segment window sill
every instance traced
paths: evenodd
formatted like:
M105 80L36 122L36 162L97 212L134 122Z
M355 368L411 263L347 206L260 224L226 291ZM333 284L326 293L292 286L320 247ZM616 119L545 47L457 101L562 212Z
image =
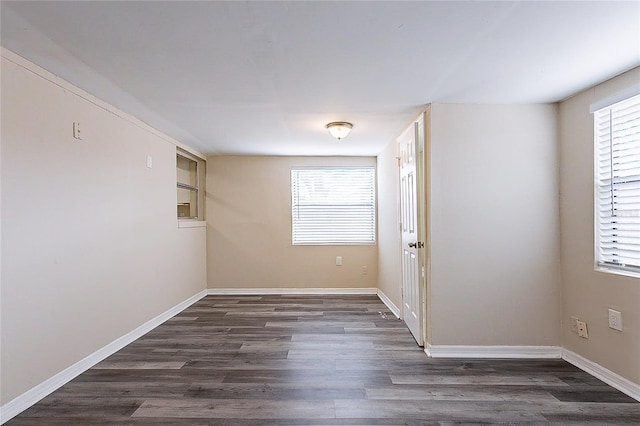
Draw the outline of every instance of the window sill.
M178 220L178 228L187 228L206 227L206 223L205 221L193 220Z
M640 278L640 273L631 271L622 270L614 268L609 268L601 266L596 266L595 269L596 272L618 275L634 278Z
M311 243L292 243L292 246L296 247L297 246L375 246L377 242L365 242L343 243L313 243L309 242Z

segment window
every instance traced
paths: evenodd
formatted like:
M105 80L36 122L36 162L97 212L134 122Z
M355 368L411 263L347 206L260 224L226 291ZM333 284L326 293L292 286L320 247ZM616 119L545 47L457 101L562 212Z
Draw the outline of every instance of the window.
M294 168L291 172L292 214L292 240L294 245L315 245L330 244L337 245L360 244L375 244L375 169L371 167L354 167L352 168Z
M594 112L595 175L596 261L598 267L640 273L640 94Z
M178 219L198 219L199 215L199 201L200 197L199 190L199 180L198 159L183 151L179 150L177 154L177 215Z

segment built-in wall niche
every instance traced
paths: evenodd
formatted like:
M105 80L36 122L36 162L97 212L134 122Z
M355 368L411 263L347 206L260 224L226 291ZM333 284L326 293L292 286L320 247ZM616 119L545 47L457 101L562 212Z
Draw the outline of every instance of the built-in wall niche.
M177 219L199 219L200 211L200 187L199 164L201 160L184 151L178 149L176 154L177 176Z

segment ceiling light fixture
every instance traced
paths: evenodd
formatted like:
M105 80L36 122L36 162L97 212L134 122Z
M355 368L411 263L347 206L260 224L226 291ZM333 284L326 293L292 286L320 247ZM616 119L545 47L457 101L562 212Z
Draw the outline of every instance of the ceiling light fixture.
M332 122L325 125L331 135L335 138L339 140L346 138L350 133L353 126L351 123L345 122Z

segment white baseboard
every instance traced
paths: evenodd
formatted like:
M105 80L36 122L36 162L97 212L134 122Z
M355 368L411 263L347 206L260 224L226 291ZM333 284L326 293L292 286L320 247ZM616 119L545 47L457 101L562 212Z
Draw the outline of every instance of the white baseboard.
M533 358L552 358L557 359L561 358L561 348L556 346L478 346L456 345L432 345L428 343L425 346L425 351L428 356L435 358L516 358L520 359Z
M208 293L204 290L173 307L110 343L48 379L0 407L0 424L3 424L87 370L98 363L134 341L182 311L205 296Z
M378 289L377 294L379 298L389 309L396 317L396 318L400 318L400 311L398 307L390 300L382 290Z
M640 384L635 383L602 366L579 355L567 349L562 349L562 359L570 363L631 397L640 402Z
M210 288L206 290L208 295L333 295L331 294L373 295L377 294L377 288Z
M640 384L635 383L613 372L606 368L571 351L555 346L474 346L452 345L432 345L427 343L424 350L429 357L438 358L544 358L561 358L640 402Z

